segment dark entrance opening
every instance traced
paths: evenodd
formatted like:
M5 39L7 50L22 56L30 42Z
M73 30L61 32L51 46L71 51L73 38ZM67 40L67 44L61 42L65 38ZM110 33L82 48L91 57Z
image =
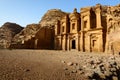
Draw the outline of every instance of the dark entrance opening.
M72 40L72 49L76 49L76 47L75 40Z

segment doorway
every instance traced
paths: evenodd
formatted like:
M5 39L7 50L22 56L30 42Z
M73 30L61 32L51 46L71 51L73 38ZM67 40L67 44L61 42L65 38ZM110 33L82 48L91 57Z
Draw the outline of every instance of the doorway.
M76 49L76 47L75 40L72 40L72 49Z
M97 41L95 38L93 41L92 39L92 46L91 44L92 52L98 52L98 48L97 44L98 46Z

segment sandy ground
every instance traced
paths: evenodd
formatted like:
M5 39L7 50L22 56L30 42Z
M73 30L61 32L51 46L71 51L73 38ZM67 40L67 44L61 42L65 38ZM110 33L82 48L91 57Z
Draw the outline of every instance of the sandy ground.
M103 59L103 63L107 62L105 61L109 61L114 57L112 57L113 55L101 53L86 53L75 51L67 51L69 52L64 51L60 51L44 50L0 50L0 80L90 80L88 79L88 75L90 75L95 69L90 70L89 65L89 64L93 65L92 64L88 62L92 62L92 60L94 60L98 59L98 56L102 61ZM117 55L116 58L117 64L119 64L120 62L119 55ZM95 65L99 63L101 64L98 60L98 63L94 63L96 64L92 67L96 67Z

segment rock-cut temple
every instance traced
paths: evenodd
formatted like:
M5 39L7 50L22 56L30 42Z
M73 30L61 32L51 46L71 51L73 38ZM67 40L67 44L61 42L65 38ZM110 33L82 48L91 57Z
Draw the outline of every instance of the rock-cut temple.
M107 36L114 31L114 28L111 28L114 26L109 27L108 24L111 23L113 16L110 16L113 13L108 13L109 15L105 15L106 12L103 10L100 4L97 4L97 5L93 7L89 7L81 8L80 13L77 12L77 9L74 9L73 13L68 14L64 16L61 20L58 20L55 26L55 38L54 36L55 42L55 49L58 50L74 50L74 49L79 51L96 52L104 52L106 50L111 50L113 45L110 43L108 43L108 39ZM109 12L110 11L112 12L112 7L110 7L111 10L107 11ZM108 6L107 9L109 9L110 8ZM113 11L115 8L114 6L114 8Z

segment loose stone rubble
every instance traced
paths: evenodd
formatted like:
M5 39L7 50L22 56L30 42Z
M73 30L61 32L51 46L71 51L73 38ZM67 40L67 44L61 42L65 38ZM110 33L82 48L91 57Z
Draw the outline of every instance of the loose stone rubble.
M68 64L65 65L67 65L65 69L63 70L70 71L70 73L75 73L80 75L84 75L85 76L89 78L87 79L94 80L119 80L120 78L120 64L119 55L110 55L107 57L108 56L103 56L99 57L101 56L95 56L85 55L84 54L84 59L80 61L82 61L82 64L78 62L77 63L75 62L68 62L64 61ZM83 55L80 55L80 57L83 56Z

